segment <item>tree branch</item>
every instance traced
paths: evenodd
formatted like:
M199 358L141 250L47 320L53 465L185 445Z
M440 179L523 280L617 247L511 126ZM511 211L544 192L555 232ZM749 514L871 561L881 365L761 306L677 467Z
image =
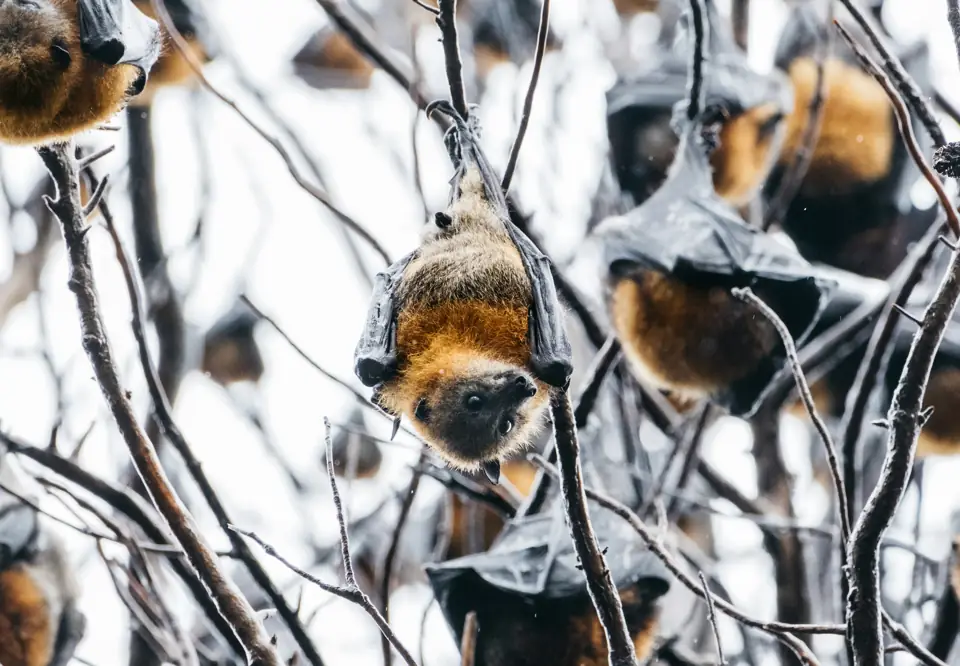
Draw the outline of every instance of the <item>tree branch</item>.
M85 235L87 231L80 201L77 163L72 142L36 149L57 186L57 200L48 199L48 205L60 223L68 255L69 275L68 286L75 296L79 312L83 347L89 359L100 388L121 433L140 476L153 502L187 555L191 565L215 601L221 613L231 626L243 646L251 666L280 666L280 660L250 606L233 583L221 570L215 554L199 531L194 521L170 485L153 446L138 423L127 395L122 386L102 322Z

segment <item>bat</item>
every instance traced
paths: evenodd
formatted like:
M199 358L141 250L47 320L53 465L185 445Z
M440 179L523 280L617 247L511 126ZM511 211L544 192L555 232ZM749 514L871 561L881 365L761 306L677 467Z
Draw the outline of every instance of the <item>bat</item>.
M258 382L264 373L265 367L263 358L253 333L260 319L242 302L238 302L234 307L220 318L205 334L201 370L223 386L242 381Z
M715 119L720 119L719 147L711 155L715 190L733 206L742 206L758 194L779 153L784 134L784 118L792 108L792 95L787 79L781 73L761 74L752 69L710 2L707 16L711 32L708 60L711 74L706 82L706 104ZM672 125L675 104L685 99L687 89L689 40L679 39L672 48L661 51L655 61L642 72L621 77L607 94L607 129L613 169L622 189L631 195L636 206L642 203L662 184L676 154L679 138Z
M310 86L321 90L332 89L365 89L369 87L374 68L370 63L355 47L346 35L332 26L325 26L307 40L304 45L293 58L294 69L297 76Z
M434 102L427 110L447 113L454 122L444 139L455 169L448 207L425 226L420 247L378 274L362 335L355 350L355 372L364 385L374 387L374 401L399 422L401 413L448 464L467 471L483 470L492 481L498 480L501 459L526 447L540 426L551 387L566 388L572 371L571 349L548 260L511 221L502 189L479 145L479 127L474 114L468 123L447 102Z
M814 270L787 242L746 225L733 209L715 193L699 122L691 122L682 136L677 158L664 185L645 202L626 215L606 219L595 231L603 252L602 269L611 321L634 373L643 380L686 398L709 398L736 416L749 417L759 405L771 380L784 370L785 354L776 329L750 307L733 299L730 288L748 286L781 317L794 339L801 342L819 316L832 283Z
M0 142L11 144L39 144L62 140L102 123L121 109L129 98L143 91L150 71L160 52L159 25L139 11L129 0L10 0L0 4Z
M473 51L481 77L485 77L495 65L504 62L521 62L533 54L537 40L541 9L541 0L518 0L506 3L495 0L470 0L465 9L472 32ZM560 41L552 29L548 27L546 46L547 51L559 48Z
M902 261L911 242L917 240L932 221L936 209L920 210L910 201L910 189L920 175L899 136L893 109L884 90L869 73L863 71L849 47L840 40L833 40L832 50L824 65L825 96L820 129L809 166L798 192L786 212L781 225L808 260L823 262L871 277L887 278ZM787 134L779 160L766 187L767 194L777 191L787 164L796 158L809 118L809 107L816 88L817 72L815 53L828 28L813 3L797 3L793 7L777 47L775 64L789 74L796 102L787 119ZM929 53L925 42L906 48L895 44L895 53L926 95L933 95L929 74ZM925 135L917 124L916 136L925 142Z
M475 610L479 624L476 649L476 666L605 666L609 659L604 634L589 597L584 578L567 532L559 504L553 510L511 522L490 551L424 567L439 605L459 643L466 615ZM649 656L658 628L658 601L671 587L666 569L627 526L604 512L593 514L593 523L623 604L625 617L639 660Z
M364 434L366 427L362 411L358 408L352 411L348 420L349 429L342 428L332 437L333 462L335 474L342 478L348 478L354 455L356 457L356 466L353 477L358 479L373 478L379 471L383 456L379 446L375 440ZM326 450L321 454L321 467L326 469Z
M203 11L195 0L164 0L164 5L169 13L175 27L184 39L195 59L203 64L216 55L217 47ZM144 92L135 99L134 104L139 105L148 104L159 87L181 85L193 80L195 74L189 63L180 50L171 44L163 52L153 67L148 85ZM156 19L156 15L149 0L134 0L135 6L148 17ZM165 29L161 29L166 41L171 41Z
M78 592L76 579L61 543L40 524L36 511L8 492L0 489L0 664L7 666L67 666L85 631L86 620L76 607ZM2 464L5 484L13 470ZM0 451L0 464L4 452Z

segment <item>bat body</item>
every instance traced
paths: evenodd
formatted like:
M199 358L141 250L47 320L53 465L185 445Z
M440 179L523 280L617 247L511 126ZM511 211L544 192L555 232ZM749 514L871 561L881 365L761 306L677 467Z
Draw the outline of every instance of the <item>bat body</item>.
M921 236L933 217L915 209L908 192L919 175L899 135L893 110L883 88L863 70L846 44L834 39L831 53L824 63L825 97L820 128L810 166L782 221L782 229L792 237L805 257L872 277L886 278L905 257L909 244ZM795 5L778 46L775 64L788 73L794 91L795 105L787 120L787 135L779 162L767 186L767 192L775 192L788 163L796 159L810 115L809 108L816 89L817 69L815 57L818 41L824 38L824 22L810 2ZM897 55L925 93L930 96L927 45L919 44L910 48L897 47ZM915 132L922 142L926 140L922 132Z
M359 52L346 35L332 26L326 26L310 38L293 58L294 69L298 77L311 86L321 90L334 88L347 89L361 89L369 87L374 69L368 60Z
M787 79L778 73L762 75L751 69L744 54L735 43L710 3L708 15L712 36L709 55L711 76L705 82L706 104L720 124L719 145L710 156L714 185L718 194L734 206L743 206L758 193L778 156L784 133L783 117L792 109L792 97ZM660 53L656 61L643 72L622 77L607 95L607 126L613 168L621 187L632 196L635 205L642 203L662 184L677 153L679 138L673 126L674 107L686 97L689 44L681 38L675 46Z
M239 303L214 324L205 335L201 369L219 383L225 386L236 382L245 381L258 382L262 376L265 368L263 359L253 332L260 319L242 303Z
M358 407L351 414L348 420L349 429L342 428L332 437L333 465L335 474L342 478L357 478L362 479L375 477L379 470L383 457L379 446L375 440L364 434L366 427L362 411ZM321 467L326 469L326 450L321 457Z
M66 666L84 633L85 620L76 607L78 591L76 581L61 543L40 525L36 511L11 494L0 490L0 663L4 666ZM16 471L3 460L5 452L0 451L0 473L5 485L23 494L19 486Z
M191 53L198 62L205 63L214 55L211 33L207 26L203 13L193 0L165 0L164 4L177 30L185 40ZM194 70L178 48L170 43L153 66L147 88L132 102L137 105L149 104L158 88L165 86L182 85L193 80L195 75ZM149 0L134 0L136 7L146 15L153 19L157 18ZM165 29L161 29L167 42L171 41Z
M101 123L121 109L129 97L142 91L159 51L158 25L126 0L11 0L0 4L0 141L15 144L39 144L63 139Z
M596 231L604 252L604 272L611 321L635 375L686 399L708 397L737 415L750 416L773 377L783 370L785 357L779 337L772 325L748 305L732 298L730 288L748 286L782 318L793 336L800 341L818 318L830 282L821 278L789 245L746 225L714 191L706 153L696 122L691 124L682 137L678 157L665 184L653 196L629 214L604 221Z
M355 352L356 373L364 384L374 387L377 404L397 417L405 413L418 432L451 464L466 470L487 469L488 475L498 476L501 458L526 446L539 427L550 386L567 386L571 370L571 351L547 258L511 223L503 193L478 145L475 125L468 125L458 116L446 139L456 169L449 207L427 226L420 248L378 275L365 329Z
M542 3L538 0L518 0L506 3L495 0L470 0L464 10L472 31L473 50L481 76L486 76L493 67L502 62L521 62L534 54L537 39ZM547 51L559 48L559 40L553 31L548 28L546 47Z
M459 641L467 612L476 611L479 628L476 650L476 666L604 666L609 660L604 633L586 591L586 587L557 505L551 512L513 521L490 551L427 567L427 574L446 619ZM639 660L649 656L656 634L659 608L657 603L670 587L664 566L631 535L602 513L594 516L595 526L623 604L625 617Z

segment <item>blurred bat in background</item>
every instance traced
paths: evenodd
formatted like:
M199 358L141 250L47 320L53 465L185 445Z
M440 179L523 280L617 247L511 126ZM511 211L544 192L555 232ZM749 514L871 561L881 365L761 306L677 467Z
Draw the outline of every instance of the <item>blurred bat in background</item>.
M818 318L831 282L823 278L784 241L748 226L714 191L700 122L692 122L681 138L679 153L666 182L649 200L625 216L610 217L595 231L604 252L603 262L611 321L633 371L644 380L686 398L708 397L738 416L749 416L757 406L771 380L784 369L785 353L773 325L730 296L730 288L748 285L782 318L794 338L801 341Z
M258 382L262 376L265 368L263 358L254 335L255 328L260 320L242 301L238 301L231 309L218 320L214 324L205 334L201 370L222 385L226 386L233 383L243 381Z
M783 117L792 109L792 98L787 80L780 73L760 74L752 69L713 5L709 3L708 12L711 34L708 58L711 73L705 81L706 103L710 115L720 123L719 145L710 157L716 192L733 206L744 206L758 193L778 156L784 133ZM677 153L679 138L671 122L676 104L685 98L688 81L689 39L679 39L673 47L661 51L656 63L645 63L642 74L624 74L607 94L607 129L613 168L621 187L632 196L635 205L642 203L661 186Z
M869 73L864 72L843 40L832 40L832 51L825 62L825 96L820 129L808 171L781 222L782 229L793 238L802 254L811 261L819 261L871 277L887 278L905 257L910 243L917 240L933 221L937 207L920 210L910 200L910 189L920 175L898 133L894 112L884 90ZM819 42L827 37L826 19L813 2L794 3L777 47L775 64L788 73L794 91L795 105L787 120L787 136L781 158L766 187L767 193L777 192L787 163L795 158L810 116L809 107L816 88L817 68L815 54ZM894 44L895 53L925 94L933 95L929 77L929 52L925 41L906 47ZM917 132L918 140L924 142L925 133Z
M604 634L586 590L586 584L557 504L549 512L511 522L490 551L426 567L427 574L447 622L459 641L467 612L476 611L479 625L476 649L476 666L606 666L609 657ZM623 603L625 616L639 660L649 657L657 632L659 599L670 589L669 576L663 565L624 523L604 512L592 512L592 521Z
M541 0L514 0L508 3L497 0L470 0L462 12L472 29L472 43L474 57L480 77L484 78L498 64L505 62L521 63L532 55L535 49L541 13ZM560 47L560 42L553 30L548 28L546 46L548 52Z
M67 666L84 633L86 620L76 607L76 600L79 592L74 574L61 543L40 524L37 511L6 490L0 489L0 663L4 666ZM0 449L0 479L4 486L23 496L17 472L11 465L5 450Z
M217 51L212 32L209 27L202 9L197 0L164 0L164 5L172 20L175 27L185 40L191 53L198 62L205 63L215 56ZM168 43L153 67L147 87L131 104L142 105L150 103L157 89L164 86L182 85L193 80L195 75L192 68L179 49L172 44ZM136 7L151 18L157 19L150 0L134 0ZM162 34L167 42L171 41L165 29L161 27Z
M0 4L0 141L15 144L37 144L64 139L102 123L121 109L129 98L142 92L160 49L159 26L127 0L9 0Z
M310 37L293 58L294 69L297 76L307 84L320 90L331 89L364 89L369 87L374 68L370 63L356 48L347 36L331 25L327 25Z
M424 439L452 466L472 471L482 468L493 482L499 479L500 460L527 446L541 423L550 387L567 387L572 369L570 347L548 260L511 221L502 189L479 145L476 116L468 123L447 103L434 103L427 111L443 111L455 121L445 138L455 169L448 210L436 214L425 230L421 246L378 275L367 319L355 353L356 374L366 386L375 386L375 401L398 420L404 413Z

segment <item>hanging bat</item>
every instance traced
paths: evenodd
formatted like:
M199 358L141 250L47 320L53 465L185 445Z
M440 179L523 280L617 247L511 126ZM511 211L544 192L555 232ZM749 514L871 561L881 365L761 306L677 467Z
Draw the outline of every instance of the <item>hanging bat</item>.
M164 0L164 4L177 30L184 39L191 53L198 62L205 63L215 56L216 52L213 36L201 7L193 0ZM193 69L178 48L170 43L152 68L149 83L144 92L136 98L134 104L143 105L150 103L158 87L181 85L193 80L195 75ZM137 8L147 16L153 19L157 18L150 0L133 0ZM161 28L165 41L172 41L165 29Z
M381 465L383 456L377 441L365 434L366 426L363 413L359 408L355 408L350 414L347 424L351 429L342 428L332 437L332 444L334 473L340 478L349 478L352 470L352 478L363 479L376 477ZM321 468L326 469L326 449L321 455L320 464ZM356 468L351 470L355 455Z
M833 39L831 52L824 64L825 97L820 128L810 164L798 192L788 208L781 225L808 260L823 262L871 277L886 278L900 264L912 242L917 240L932 222L936 207L921 211L910 201L910 189L920 175L900 138L892 106L884 90L869 73L863 71L849 47L840 39ZM809 108L816 89L817 75L816 53L820 42L826 38L826 20L811 2L794 4L778 45L775 64L788 73L794 91L795 105L787 120L787 136L777 164L766 187L767 194L777 191L787 164L796 159L810 115ZM932 95L929 76L929 51L922 41L908 48L896 44L895 53L926 95ZM924 142L926 137L917 124L916 136Z
M719 146L710 156L715 190L733 206L743 206L759 192L779 153L784 134L783 118L792 109L792 96L787 80L780 73L760 74L752 69L711 2L706 13L711 32L708 60L711 74L705 82L707 108L720 127ZM687 92L689 39L679 39L673 47L660 52L654 63L643 72L622 77L607 94L607 129L613 167L621 187L632 196L635 205L641 204L662 184L677 152L679 138L671 123L676 104L684 100Z
M747 225L713 190L706 150L698 122L689 123L681 139L678 155L666 182L650 199L627 215L607 219L595 230L604 254L603 263L611 322L633 370L642 379L686 398L710 398L737 416L751 416L770 382L785 366L785 353L773 325L730 295L731 288L749 286L781 317L795 340L801 341L819 316L829 284L790 245Z
M551 511L511 522L490 551L424 567L444 616L459 642L467 613L476 611L479 625L476 648L476 666L607 666L608 654L604 634L594 609L558 504ZM625 616L639 660L649 657L658 629L659 601L670 588L666 567L641 543L635 533L605 512L593 513L593 523L621 598Z
M448 208L425 227L420 247L378 275L365 326L355 352L355 373L365 385L375 387L375 401L398 421L404 413L424 439L451 465L468 471L482 468L493 481L499 478L499 462L506 456L527 446L540 426L551 387L566 387L572 370L571 351L548 260L511 221L504 194L479 145L478 128L474 115L468 124L447 102L435 102L427 110L447 113L455 122L444 138L455 169Z
M242 381L258 382L262 376L265 368L263 358L254 335L255 328L260 319L240 300L233 308L222 316L205 334L201 370L223 386Z
M85 631L85 619L76 606L78 591L76 579L62 546L39 522L36 511L6 491L0 490L0 663L4 666L67 666ZM10 476L2 458L5 452L0 451L0 467L4 467L2 476L6 485Z
M293 58L294 69L297 76L310 86L321 90L334 89L365 89L369 87L374 68L370 63L356 48L347 36L332 26L328 25L312 35Z
M505 3L498 0L470 0L464 11L472 30L472 41L474 55L480 75L483 79L498 64L504 62L521 62L534 54L538 34L541 10L541 0L517 0ZM559 48L560 42L553 30L548 28L546 46L547 51Z
M129 0L8 0L0 4L0 141L11 144L38 144L61 140L98 125L120 110L129 98L140 93L146 84L149 71L158 57L160 43L157 23L141 13Z

